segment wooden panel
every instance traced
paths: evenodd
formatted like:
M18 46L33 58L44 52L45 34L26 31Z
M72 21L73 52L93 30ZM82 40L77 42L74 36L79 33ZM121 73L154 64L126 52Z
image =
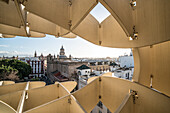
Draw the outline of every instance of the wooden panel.
M129 41L128 38L125 33L121 27L112 15L111 15L105 19L101 24L100 33L101 37L100 35L101 38L99 39L103 42L101 44L102 46L113 47L126 47L133 46L133 41Z
M139 52L138 48L132 48L133 55L134 61L134 71L132 81L134 81L138 82L139 78L140 70L140 59Z
M145 46L147 45L151 45L169 40L170 40L170 18L170 11L169 13L170 8L170 4L169 0L139 0L137 1L137 5L136 12L137 10L136 17L137 21L136 26L136 32L137 30L139 37L138 35L140 41L139 46L141 45Z
M66 29L69 30L69 24L68 26L69 20L69 1L67 0L43 0L43 3L42 0L30 0L25 3L26 7L26 11L27 10L32 13L37 15L50 21L60 26L61 26Z
M95 77L90 77L87 82L88 84L92 82L93 81L99 77L97 76L93 76Z
M90 112L96 105L99 101L99 78L97 78L97 79L90 83L86 86L82 88L74 93L73 94L73 95L84 109L88 112Z
M29 82L29 89L32 89L40 87L43 87L47 84L44 82L39 81L37 82Z
M73 32L74 33L79 36L95 44L99 44L99 39L98 32L99 32L98 30L99 26L99 22L90 14L77 26L78 27L74 29Z
M69 113L70 109L70 104L69 106L68 100L70 97L71 96L68 96L61 98L48 103L41 106L37 107L33 109L31 109L23 113Z
M134 74L134 78L136 77L139 79L138 82L148 87L150 87L151 79L151 75L153 76L152 83L152 87L157 90L169 96L170 96L170 88L169 90L170 82L170 75L169 77L170 72L169 68L170 60L170 41L163 43L151 46L151 47L149 46L141 48L138 49L139 53L139 57L134 56L134 59L139 59L140 61L140 67L136 68L135 67L135 71L141 70L139 74ZM139 63L134 60L135 65L137 65ZM137 81L136 79L133 80Z
M133 10L130 4L130 0L100 0L100 1L102 4L103 5L108 9L113 16L124 30L127 36L131 35L133 32L133 27L134 23L133 16Z
M15 84L15 82L13 81L3 81L3 85Z
M62 82L61 84L70 92L76 87L77 83L74 81L69 81L67 82Z
M70 97L71 97L70 111L70 113L85 113L78 103L77 102L77 101L74 96L71 95Z
M152 113L150 112L157 113L168 113L170 110L170 109L168 106L170 105L170 101L169 97L161 94L151 89L136 83L121 79L112 77L101 77L102 85L102 98L101 99L104 105L106 105L108 109L112 112L115 112L119 106L121 104L128 93L129 91L129 89L136 91L137 91L138 99L136 97L135 102L135 104L132 104L132 100L130 100L125 104L125 108L128 107L128 111L126 108L125 113ZM134 98L130 98L128 99L132 99Z
M7 94L0 96L0 100L1 100L9 105L16 110L17 110L18 105L21 97L22 96L22 92L24 91L18 91L16 92Z
M27 16L27 20L29 24L30 30L43 33L52 35L57 36L61 36L68 33L69 31L49 21L45 19L31 13L30 12Z
M61 84L59 84L59 98L70 94L70 92Z
M3 113L16 113L16 111L8 105L5 103L1 101L0 102L0 108L1 106L0 112Z
M50 85L45 87L33 89L31 89L27 91L28 95L28 99L26 99L24 103L24 107L23 111L25 111L38 106L46 103L58 98L59 96L59 87L58 89L57 84L53 85Z
M1 5L0 10L0 23L3 24L10 25L11 26L18 27L18 29L21 25L21 21L18 13L14 2L11 0L9 0L9 3L8 4L4 2L0 1L0 7Z
M0 95L2 95L14 92L22 90L24 90L26 86L26 82L23 83L11 84L10 85L0 86Z
M63 35L60 37L67 38L76 38L77 36L73 33L71 32L65 35Z
M95 0L72 0L72 3L70 11L71 12L70 19L71 21L72 19L72 29L71 27L72 31L80 22L81 24L81 20L82 22L83 20L89 13L92 9L93 8L97 5L97 1Z
M122 102L119 107L114 113L132 113L133 109L133 105L134 107L133 103L134 105L133 100L133 95L130 93L128 93Z
M14 35L10 35L2 34L3 38L14 38L15 36Z
M0 33L9 35L22 36L27 37L26 33L23 27L19 28L6 25L2 24L0 24ZM40 33L32 31L30 31L31 36L29 37L45 37L45 34Z
M127 81L119 79L116 79L112 77L102 77L102 88L101 86L102 90L101 88L102 91L101 96L102 94L102 98L101 100L105 106L107 106L108 109L112 112L114 112L119 106L123 100L126 95L128 94L130 87L131 82L126 83L128 82Z

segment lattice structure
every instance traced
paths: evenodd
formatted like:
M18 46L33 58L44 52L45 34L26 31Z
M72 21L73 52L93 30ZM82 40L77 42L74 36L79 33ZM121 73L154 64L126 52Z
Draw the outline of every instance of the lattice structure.
M64 94L68 95L55 100L50 103L46 102L42 105L32 109L35 101L32 101L29 108L25 111L26 108L22 107L18 108L18 104L12 105L14 101L10 97L14 96L14 98L19 97L17 101L22 100L19 95L22 94L22 97L27 96L29 97L24 102L25 107L28 99L32 100L31 93L27 95L21 90L25 89L24 84L17 92L13 89L18 88L17 84L13 85L2 86L1 88L6 87L13 86L12 92L16 93L15 97L13 94L7 91L8 94L5 94L3 90L0 90L2 94L9 95L9 97L3 98L9 100L8 104L12 106L11 111L14 111L23 108L23 112L32 112L38 110L45 112L48 107L49 112L56 112L59 110L58 112L88 112L100 101L113 112L139 113L142 112L170 112L169 106L170 102L169 95L170 97L170 71L169 67L170 61L170 20L169 22L170 14L170 0L42 0L0 0L0 37L8 38L17 36L34 37L45 37L45 34L49 34L58 37L64 37L73 38L77 35L95 44L103 46L118 48L132 48L134 59L134 69L133 82L127 81L106 76L99 78L88 80L92 81L84 88L70 95L66 88ZM96 6L99 1L111 14L110 16L106 18L103 22L99 23L89 12ZM42 88L42 90L50 86L33 89L28 89L28 91L36 91ZM9 110L6 104L2 102L1 105L5 110ZM40 91L41 95L47 91ZM159 92L154 91L156 88ZM62 91L58 91L60 95ZM51 87L56 87L53 84ZM64 103L68 103L65 106Z
M27 113L48 113L46 112L53 113L79 113L90 112L96 105L100 101L112 112L120 113L125 113L148 112L163 112L165 113L170 110L169 105L170 103L169 98L155 91L136 83L131 82L126 80L109 77L109 73L104 75L93 79L88 85L81 89L75 92L70 94L70 91L76 86L76 82L66 82L60 83L56 82L54 85L44 86L45 84L42 82L33 82L21 83L6 85L0 87L0 93L1 107L0 112L9 112L13 113L17 112L22 113L20 112ZM153 96L147 96L151 94ZM154 101L154 106L153 104Z

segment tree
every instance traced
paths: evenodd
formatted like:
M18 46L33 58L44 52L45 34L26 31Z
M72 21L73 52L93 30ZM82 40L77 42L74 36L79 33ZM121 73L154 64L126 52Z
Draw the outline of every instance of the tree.
M16 71L14 72L18 71L16 75L18 75L20 79L25 78L23 77L28 77L31 72L31 67L30 65L26 63L15 59L12 60L6 59L2 60L0 60L0 74L3 75L5 74L7 76L13 72Z

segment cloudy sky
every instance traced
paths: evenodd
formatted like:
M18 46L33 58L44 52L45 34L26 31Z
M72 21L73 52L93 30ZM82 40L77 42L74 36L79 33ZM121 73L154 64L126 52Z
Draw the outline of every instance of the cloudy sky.
M117 57L121 55L128 54L129 54L131 50L129 49L119 49L113 48L103 47L96 45L93 44L85 40L80 37L74 38L76 39L60 38L55 38L55 37L47 34L45 38L29 38L25 37L5 38L0 38L0 56L17 56L15 55L22 56L33 56L35 51L37 51L37 53L39 56L42 52L44 56L45 55L48 55L49 53L57 55L58 54L61 47L63 45L65 49L66 55L70 55L70 54L74 57ZM100 22L101 22L107 17L111 14L99 3L90 13Z

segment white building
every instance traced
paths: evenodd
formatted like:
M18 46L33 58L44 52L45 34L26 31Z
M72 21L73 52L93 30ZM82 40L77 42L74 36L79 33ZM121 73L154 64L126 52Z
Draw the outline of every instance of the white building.
M125 79L130 80L132 80L134 69L135 68L123 68L125 69L121 69L114 71L114 75L112 76Z
M109 67L111 72L116 70L120 68L118 64L114 62L112 63L110 63Z
M26 57L24 58L20 58L20 60L27 63L31 66L32 70L31 74L28 76L31 78L37 78L38 77L39 78L45 75L44 64L44 60L41 60L37 57Z
M130 67L134 67L134 60L132 55L128 56L128 55L124 56L121 56L119 57L120 65L121 68L125 67L129 68Z
M77 70L77 72L79 76L85 75L89 76L90 75L90 71L91 71L90 67L89 67L85 65L81 65L80 67L76 68Z
M91 71L90 67L89 67L85 65L81 65L80 67L76 68L77 70L77 74L79 78L78 83L78 89L79 89L85 86L86 84L87 86L87 81L90 76L90 69Z

